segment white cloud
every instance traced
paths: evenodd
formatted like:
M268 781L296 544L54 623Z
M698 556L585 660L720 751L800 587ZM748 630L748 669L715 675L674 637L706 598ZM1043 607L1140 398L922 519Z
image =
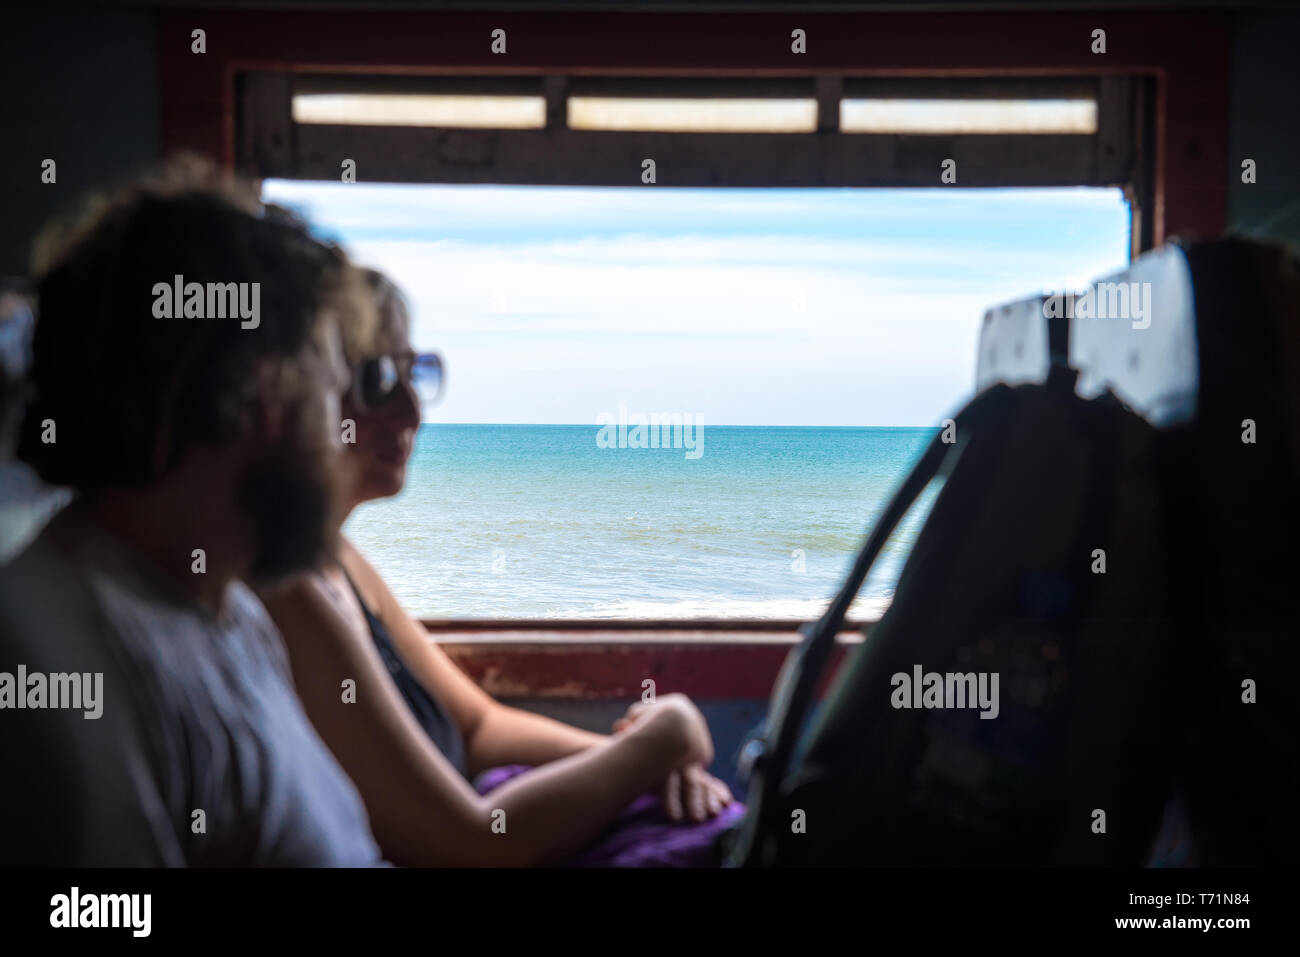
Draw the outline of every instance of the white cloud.
M1023 232L972 236L956 232L903 241L876 222L846 236L842 222L823 236L785 236L770 231L784 219L807 233L827 208L793 194L763 200L752 232L721 236L691 225L725 214L739 229L754 201L726 192L659 191L653 229L630 214L647 206L643 190L345 187L276 183L274 197L312 200L317 218L344 235L355 258L391 274L413 304L415 346L440 348L448 359L448 392L435 420L457 422L589 422L622 402L645 411L696 411L715 424L933 425L971 391L978 323L986 307L1037 292L1073 288L1114 267L1114 242L1082 256ZM369 239L417 223L429 234L458 236L439 240ZM1085 204L1115 203L1109 194L1053 190ZM1058 222L1031 220L1044 237L1060 234ZM1022 204L1025 193L1007 192L997 200ZM917 194L909 202L934 204L934 195Z

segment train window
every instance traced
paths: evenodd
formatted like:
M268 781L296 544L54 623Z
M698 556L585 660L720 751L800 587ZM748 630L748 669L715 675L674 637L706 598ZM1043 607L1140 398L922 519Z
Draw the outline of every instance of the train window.
M415 351L440 350L448 361L447 397L425 417L400 495L358 508L346 530L412 612L427 619L808 619L817 615L845 571L868 523L940 424L973 390L978 320L987 306L1040 291L1072 290L1128 261L1130 210L1118 189L920 190L701 189L337 183L267 180L266 198L300 208L364 262L388 273L409 297ZM910 516L854 610L855 618L871 620L883 610L924 510Z
M412 611L428 619L808 619L821 611L870 519L938 424L972 389L977 319L989 305L1039 291L1073 291L1093 276L1121 267L1143 243L1153 159L1140 126L1154 88L1144 76L858 76L368 75L250 70L236 76L236 165L264 179L267 197L299 207L405 289L413 305L415 349L440 348L448 358L448 398L423 424L401 496L357 511L347 529ZM853 611L870 620L887 603L919 511Z

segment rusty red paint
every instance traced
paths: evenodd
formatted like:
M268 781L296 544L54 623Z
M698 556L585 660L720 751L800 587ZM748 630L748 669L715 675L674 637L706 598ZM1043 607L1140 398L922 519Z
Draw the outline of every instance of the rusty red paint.
M681 692L694 698L720 700L768 699L780 668L798 638L796 634L754 636L749 632L674 633L668 641L663 632L623 632L592 637L587 632L529 631L437 633L433 636L460 667L495 697L559 697L584 699L641 698L645 679L653 680L656 693ZM844 633L822 684L822 691L852 644L861 640L861 634Z

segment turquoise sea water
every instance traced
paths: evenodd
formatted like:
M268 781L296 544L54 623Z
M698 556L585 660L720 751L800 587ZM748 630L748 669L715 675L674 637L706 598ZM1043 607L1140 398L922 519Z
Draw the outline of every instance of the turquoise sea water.
M422 426L401 495L360 507L344 531L378 568L405 606L419 616L465 618L556 617L740 617L811 618L820 613L838 586L871 523L934 434L936 429L703 426L703 453L691 460L683 448L601 448L596 425L427 425ZM854 614L869 616L884 608L933 492L907 517L861 594Z

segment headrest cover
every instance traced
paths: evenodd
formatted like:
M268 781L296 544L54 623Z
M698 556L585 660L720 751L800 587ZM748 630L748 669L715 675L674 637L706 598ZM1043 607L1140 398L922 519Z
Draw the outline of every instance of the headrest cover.
M1071 326L1069 363L1080 372L1076 391L1087 399L1109 389L1155 426L1168 426L1191 420L1196 412L1199 372L1194 298L1191 274L1183 249L1170 244L1139 257L1128 269L1096 281L1075 301Z

